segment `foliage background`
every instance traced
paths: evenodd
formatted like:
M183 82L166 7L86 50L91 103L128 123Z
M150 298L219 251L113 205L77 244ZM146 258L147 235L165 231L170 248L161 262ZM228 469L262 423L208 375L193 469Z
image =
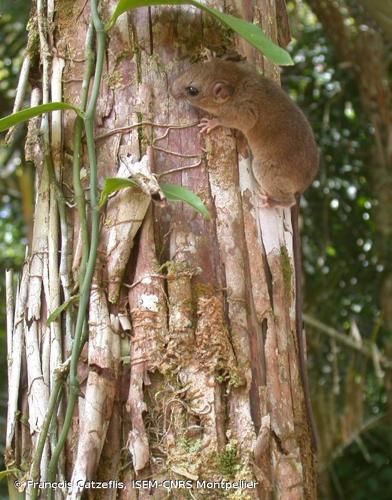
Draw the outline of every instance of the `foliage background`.
M385 265L377 251L376 241L375 201L369 179L373 160L371 148L374 140L372 128L362 107L357 85L347 66L340 61L325 34L323 28L304 2L288 2L293 40L291 44L295 65L283 72L283 85L310 118L321 152L321 172L302 202L304 271L305 277L305 312L322 322L348 335L355 330L362 338L376 341L379 347L386 346L391 333L382 326L379 301L381 278ZM313 402L324 451L328 440L334 442L332 448L322 455L320 480L320 498L363 499L372 495L379 499L389 498L392 487L391 451L392 438L386 419L379 419L379 425L351 439L350 433L371 419L387 413L387 400L385 380L378 380L372 363L339 345L335 345L316 330L307 328ZM361 22L373 28L374 24L356 2L350 2Z
M0 467L3 471L5 467L3 461L7 402L5 308L5 282L4 273L7 268L21 269L27 239L22 207L22 193L26 191L23 186L23 145L24 127L21 127L11 148L4 145L4 135L0 139L0 304L0 360ZM30 7L29 3L22 0L15 0L11 2L2 2L0 8L0 117L9 114L12 110L18 76L22 61L23 53L27 38L26 27ZM0 485L0 494L2 498L8 498L6 482L2 481Z
M290 47L296 66L284 70L282 77L284 87L299 104L311 121L322 153L322 169L318 178L307 192L302 204L302 218L305 296L305 310L308 314L348 335L355 329L364 338L376 340L381 349L391 334L382 327L378 298L380 290L380 276L384 269L375 245L374 199L368 179L372 158L370 152L373 139L371 127L363 110L357 88L349 71L337 58L320 24L304 2L288 2L293 40ZM392 471L391 462L392 438L390 429L382 418L376 427L359 434L353 441L343 423L360 426L361 422L387 412L386 384L376 376L372 364L342 346L334 344L319 332L308 328L309 362L314 405L321 435L322 449L320 483L320 498L364 499L371 495L378 499L390 498L392 487ZM4 270L9 267L20 270L27 241L29 213L26 203L33 204L31 175L23 157L23 126L9 148L0 137L0 285L1 301L4 305ZM0 8L0 115L6 115L12 111L13 100L26 39L25 27L29 12L29 4L21 0L11 2ZM0 310L1 373L6 373L5 311L3 306ZM1 409L0 430L5 431L6 399L5 376L0 384ZM367 15L355 6L364 23ZM327 416L328 426L323 425Z

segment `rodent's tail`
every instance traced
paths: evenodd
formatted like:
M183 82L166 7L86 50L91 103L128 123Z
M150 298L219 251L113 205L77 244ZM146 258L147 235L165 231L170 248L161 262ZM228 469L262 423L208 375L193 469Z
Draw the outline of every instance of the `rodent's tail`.
M291 210L291 215L293 235L293 248L295 272L295 287L296 303L295 307L296 313L296 333L297 333L300 374L303 387L305 403L309 427L311 432L312 451L316 454L318 446L318 435L311 403L309 383L307 371L307 366L305 352L305 346L302 315L303 304L302 281L301 242L298 221L299 219L300 193L295 193L296 203Z

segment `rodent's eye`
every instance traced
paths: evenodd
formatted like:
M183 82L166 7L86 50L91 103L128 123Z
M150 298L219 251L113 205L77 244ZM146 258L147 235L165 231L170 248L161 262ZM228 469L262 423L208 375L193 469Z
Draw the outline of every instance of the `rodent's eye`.
M197 96L199 94L199 90L195 87L191 86L187 86L185 89L188 95L191 96Z

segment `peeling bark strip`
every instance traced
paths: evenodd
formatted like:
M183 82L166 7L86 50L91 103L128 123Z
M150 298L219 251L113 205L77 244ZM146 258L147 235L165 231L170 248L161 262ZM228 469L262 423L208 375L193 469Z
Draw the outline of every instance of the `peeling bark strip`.
M134 189L128 188L117 193L115 197L109 201L106 213L105 226L107 233L106 255L107 261L108 283L108 297L110 302L116 303L119 297L122 282L126 266L130 256L135 236L141 225L151 201L150 197L136 188ZM130 170L126 163L122 162L116 177L123 178L129 176ZM134 164L139 164L148 157L144 156L140 162L133 162Z
M134 472L142 471L148 464L150 460L149 441L142 414L149 409L144 400L143 385L150 385L148 371L152 372L159 367L162 353L163 342L167 335L166 317L167 313L163 282L159 277L158 262L154 253L154 239L152 221L152 214L150 210L143 223L140 241L140 248L146 249L139 253L135 275L136 286L130 290L128 297L133 327L133 333L131 339L131 372L129 390L126 410L130 413L132 430L129 432L127 445L132 456Z
M67 498L76 499L81 497L83 488L78 487L79 483L90 479L95 474L100 458L101 452L105 442L106 434L111 418L119 374L120 358L120 340L118 335L112 330L110 322L107 299L95 280L90 300L89 323L90 333L88 355L89 370L85 394L85 401L83 411L80 415L80 426L79 430L76 457L73 469L72 480L72 490Z
M205 140L200 138L195 124L200 116L185 103L175 102L168 93L170 80L208 47L222 55L236 44L249 58L261 63L261 57L216 21L191 6L140 8L120 17L108 36L107 54L95 125L100 187L106 177L140 175L144 183L147 168L166 181L188 187L200 196L215 217L209 222L181 203L164 206L151 203L151 187L147 194L128 188L111 197L103 212L98 257L86 325L89 341L79 360L80 396L59 477L71 482L68 499L82 497L79 480L122 481L128 489L90 490L90 498L184 498L184 489L134 488L134 479L191 481L192 498L315 499L314 466L298 368L298 347L295 334L295 296L291 222L289 211L257 209L249 159L238 158L239 145L230 130L216 129ZM33 246L26 262L16 300L14 322L10 321L9 350L15 358L10 365L10 377L19 393L10 393L9 420L7 431L7 466L29 469L45 416L55 364L69 355L74 310L70 307L54 324L46 325L47 316L77 284L82 254L79 218L75 207L67 207L68 229L58 222L55 208L58 200L43 164L43 143L32 144L37 131L30 124L27 150L37 167L37 194ZM49 31L45 40L46 57L55 56L50 90L47 85L40 95L60 99L59 75L63 74L63 100L78 105L84 68L84 43L90 18L90 4L80 0L55 4L48 4ZM74 115L65 111L52 119L52 153L58 179L67 196L72 196L72 174L67 155L73 151ZM275 0L248 0L231 4L245 18L260 21L272 38L276 39ZM206 489L199 481L245 481L255 481L254 487L232 490ZM58 435L54 423L41 459L40 476L43 480ZM87 153L82 149L80 179L88 199L89 167ZM287 24L282 0L278 0L281 38L287 39ZM101 18L108 19L117 1L101 1ZM68 247L72 250L73 283L69 283ZM263 69L276 78L277 69L266 63ZM222 10L225 2L218 0L206 3ZM60 412L56 419L59 432L63 424ZM19 410L28 426L16 419ZM180 126L164 129L165 122ZM120 167L119 156L129 158ZM46 20L41 2L41 23ZM55 250L61 240L61 255ZM150 185L156 181L147 173ZM59 122L65 123L60 136ZM128 128L143 121L144 126ZM40 93L34 88L34 101ZM66 408L67 397L59 409Z

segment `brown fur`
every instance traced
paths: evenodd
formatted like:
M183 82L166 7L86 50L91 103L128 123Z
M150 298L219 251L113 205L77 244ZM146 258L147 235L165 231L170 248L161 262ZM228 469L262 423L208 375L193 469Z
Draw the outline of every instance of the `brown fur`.
M265 206L291 206L295 204L295 195L300 194L308 187L318 172L319 155L310 125L301 110L277 84L258 73L256 69L247 63L213 59L207 62L195 64L175 80L172 86L172 95L176 98L186 99L194 106L204 110L217 117L220 125L240 130L246 137L253 155L252 168L254 176L259 185L261 196ZM214 94L214 90L219 82L224 87L223 98ZM200 93L195 96L189 96L185 88L190 86L197 89Z

